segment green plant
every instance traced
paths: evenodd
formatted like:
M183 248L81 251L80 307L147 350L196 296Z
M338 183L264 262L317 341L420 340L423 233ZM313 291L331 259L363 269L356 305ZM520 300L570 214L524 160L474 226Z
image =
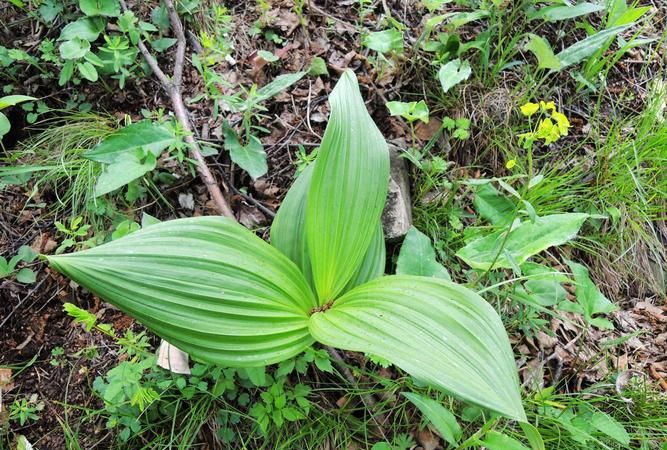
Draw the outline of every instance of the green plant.
M511 347L498 315L490 305L470 289L440 279L403 275L383 277L385 254L380 218L388 188L389 158L386 143L367 113L353 73L346 71L330 96L332 114L315 163L302 173L284 201L271 230L272 246L231 220L218 217L200 217L159 223L85 252L46 257L54 268L132 315L168 341L199 359L233 367L255 367L281 362L298 354L316 342L380 356L423 381L514 419L525 421Z
M48 189L54 192L56 199L52 206L52 211L57 212L70 209L73 215L87 214L87 207L95 207L102 213L107 211L100 211L103 202L94 198L95 181L101 170L101 164L83 158L82 154L114 131L116 122L109 117L90 113L78 113L68 112L55 119L51 119L38 123L41 131L21 142L14 151L10 152L7 157L2 159L4 166L0 168L0 181L10 184L23 184L33 180L31 197L43 193Z
M450 132L452 137L462 141L468 139L470 135L470 120L465 118L453 119L449 117L443 117L442 124L443 128Z
M55 367L64 367L67 361L65 356L65 352L63 347L58 346L51 349L51 355L50 364Z
M28 398L16 399L9 407L9 420L18 422L21 427L30 421L36 421L40 419L38 413L43 410L45 405L42 401L38 401L38 394L33 394Z
M306 72L298 72L279 76L271 82L259 89L256 84L245 90L239 91L230 96L216 96L218 100L227 104L233 111L242 113L241 130L240 134L225 122L223 126L224 142L224 147L230 154L231 159L249 174L254 179L264 175L268 169L264 148L255 131L266 131L262 128L253 125L253 120L257 119L266 110L263 103L289 87L305 76Z
M316 160L318 152L318 148L313 149L309 154L303 145L299 144L297 148L296 156L297 160L295 163L296 167L296 171L295 176L299 175L312 163Z
M554 71L560 71L582 62L581 71L571 70L570 75L581 85L595 91L606 79L607 73L627 52L636 47L648 44L656 40L649 38L641 38L638 31L627 41L620 34L639 23L649 11L651 7L628 6L626 0L610 0L603 4L583 3L568 5L552 5L529 11L528 20L542 20L554 22L586 16L592 13L606 12L600 29L596 29L597 21L582 19L576 26L586 31L587 36L555 55L548 41L532 33L527 34L528 40L524 48L533 53L538 61L538 69L548 69ZM619 44L616 50L610 51L615 41Z
M83 223L83 217L80 216L76 217L71 217L68 225L57 220L54 224L57 230L65 236L65 238L61 243L56 250L56 254L59 254L72 247L82 238L87 237L91 225Z
M416 139L415 135L414 122L418 120L424 123L429 123L429 110L424 100L420 100L419 102L405 102L393 101L387 102L387 107L389 110L391 116L399 116L406 120L410 128L412 146L415 147Z
M17 281L21 283L33 283L36 279L36 275L33 270L26 267L16 270L16 266L21 262L28 264L34 261L38 254L33 249L25 245L20 247L16 255L8 261L0 255L0 279L15 275Z

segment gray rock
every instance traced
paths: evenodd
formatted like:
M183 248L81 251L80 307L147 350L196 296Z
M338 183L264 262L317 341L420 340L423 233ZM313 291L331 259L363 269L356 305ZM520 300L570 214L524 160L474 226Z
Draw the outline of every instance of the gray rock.
M405 236L412 224L412 217L410 188L408 170L406 160L400 156L402 150L397 146L389 142L390 161L391 169L388 196L382 217L382 222L386 241L395 241Z

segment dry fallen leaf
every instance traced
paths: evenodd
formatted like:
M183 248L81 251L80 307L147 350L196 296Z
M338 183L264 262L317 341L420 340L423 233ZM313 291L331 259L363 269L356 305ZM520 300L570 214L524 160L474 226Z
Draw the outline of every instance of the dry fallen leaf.
M190 374L189 361L189 355L166 341L162 340L159 348L157 365L174 373L183 374Z
M436 118L431 118L427 124L420 121L415 128L415 134L417 138L423 141L429 141L441 128L442 124L440 120Z
M434 450L440 445L440 441L436 434L432 433L428 428L422 429L424 430L419 431L417 435L417 439L418 443L422 446L423 450Z

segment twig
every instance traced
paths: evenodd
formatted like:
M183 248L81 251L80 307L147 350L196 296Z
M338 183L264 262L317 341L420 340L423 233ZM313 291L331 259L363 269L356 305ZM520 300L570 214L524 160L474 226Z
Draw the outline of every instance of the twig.
M186 39L183 27L172 0L164 0L166 5L171 25L177 40L177 45L173 75L171 79L163 72L141 38L138 42L138 47L144 58L169 96L177 120L185 132L184 140L189 146L191 158L197 162L197 172L206 186L219 212L226 217L234 218L234 214L207 165L197 141L194 137L187 110L183 101L181 88L184 64L185 64ZM125 0L120 0L121 6L124 11L129 10Z

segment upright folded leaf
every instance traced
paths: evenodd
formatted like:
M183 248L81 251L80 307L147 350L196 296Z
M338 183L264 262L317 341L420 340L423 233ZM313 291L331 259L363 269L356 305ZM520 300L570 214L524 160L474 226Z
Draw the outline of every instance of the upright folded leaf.
M308 280L312 280L312 274L309 255L307 249L305 225L307 196L315 164L309 164L295 181L285 197L272 223L270 235L272 245L292 260L301 270Z
M93 249L72 254L47 257L54 268L135 318L158 335L194 357L217 364L239 367L261 366L281 361L299 353L312 343L308 330L308 313L316 304L314 295L297 267L278 251L247 230L229 219L217 217L198 217L159 223Z
M306 209L306 234L314 281L320 304L324 304L334 299L345 287L361 264L376 230L386 197L389 174L389 157L386 142L367 112L354 74L348 70L342 76L330 96L331 114L320 148L309 191Z
M469 289L441 279L410 276L390 276L371 281L352 290L337 300L329 310L312 314L310 321L310 330L315 339L325 344L349 350L374 354L388 360L412 375L463 399L498 412L508 417L522 421L526 420L522 405L516 368L511 347L501 320L493 308L481 297Z
M287 256L299 267L306 278L312 286L312 273L309 254L307 250L305 227L306 205L307 195L315 164L310 164L301 174L293 184L282 203L274 220L271 227L271 244ZM386 258L384 235L382 225L378 223L376 232L361 264L344 290L345 291L384 274Z
M377 278L384 275L386 263L386 250L384 233L382 224L378 223L374 236L361 264L345 288L342 293L346 292L373 279Z

